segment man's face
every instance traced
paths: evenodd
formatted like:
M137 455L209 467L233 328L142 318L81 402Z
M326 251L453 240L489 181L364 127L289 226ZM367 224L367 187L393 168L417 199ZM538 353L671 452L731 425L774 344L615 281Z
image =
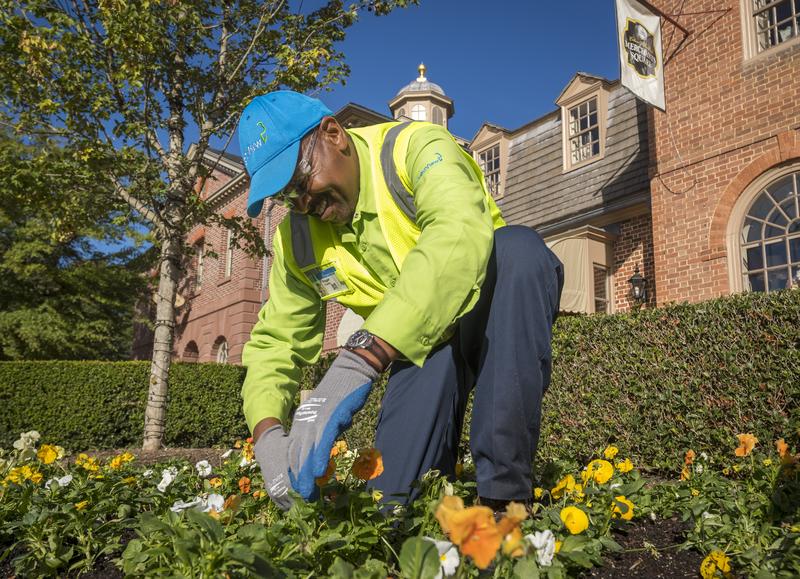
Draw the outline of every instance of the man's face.
M345 225L351 223L358 199L359 189L359 173L358 158L354 147L344 129L331 117L325 117L317 129L308 134L302 141L298 166L288 188L297 192L300 195L292 200L292 211L316 216L323 221L339 225ZM303 174L304 164L309 172ZM304 158L308 164L303 163Z

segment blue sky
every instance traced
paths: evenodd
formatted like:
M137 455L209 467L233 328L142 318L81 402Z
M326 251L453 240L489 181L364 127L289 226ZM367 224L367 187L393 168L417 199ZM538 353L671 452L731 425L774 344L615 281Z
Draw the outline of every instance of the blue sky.
M555 109L555 100L575 72L582 71L612 79L619 77L615 38L614 0L576 0L562 3L537 0L421 0L420 6L407 8L379 18L366 13L349 31L340 46L352 71L345 85L318 96L334 111L352 101L388 115L387 103L400 88L416 78L418 63L425 62L428 80L440 85L455 102L455 114L450 122L450 131L469 140L485 120L512 130Z

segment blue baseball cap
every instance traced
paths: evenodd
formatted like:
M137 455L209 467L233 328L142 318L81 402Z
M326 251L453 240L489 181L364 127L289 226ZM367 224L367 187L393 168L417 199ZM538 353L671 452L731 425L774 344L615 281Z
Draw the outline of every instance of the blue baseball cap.
M334 114L321 101L293 91L282 90L255 97L244 109L238 125L240 149L250 180L247 214L251 217L257 217L262 208L264 200L281 191L289 182L294 172L298 159L301 139L312 129L318 126L323 117Z

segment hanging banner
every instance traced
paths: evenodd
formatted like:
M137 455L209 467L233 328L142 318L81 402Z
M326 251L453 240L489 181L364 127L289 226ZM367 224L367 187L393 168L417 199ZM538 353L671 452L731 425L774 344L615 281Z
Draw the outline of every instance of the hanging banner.
M663 111L665 108L663 66L660 17L635 0L616 0L617 28L621 70L621 82L639 98Z

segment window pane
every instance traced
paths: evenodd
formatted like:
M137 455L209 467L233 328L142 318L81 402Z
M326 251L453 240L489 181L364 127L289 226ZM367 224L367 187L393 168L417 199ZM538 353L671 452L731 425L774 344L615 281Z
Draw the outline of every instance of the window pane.
M796 238L789 240L791 261L796 263L800 263L800 238Z
M767 221L773 225L777 227L784 228L788 224L788 220L780 210L776 209L768 216Z
M793 175L789 175L771 185L767 189L775 201L779 204L783 201L792 196L794 192L793 183Z
M751 291L758 291L762 292L765 291L764 274L760 273L758 274L752 274L748 276L748 279Z
M775 6L775 10L778 22L781 22L786 19L792 17L792 9L790 0L784 0L784 1Z
M771 199L768 195L762 194L756 200L750 208L749 215L761 219L765 219L774 206L774 205Z
M796 289L800 289L800 266L795 266L792 271L792 287Z
M599 142L594 142L592 146L592 155L598 155L600 151L600 149Z
M800 232L800 221L795 221L789 226L788 231L789 234Z
M596 113L592 113L589 118L589 122L590 126L595 126L598 124L597 115Z
M791 219L797 219L797 205L794 199L788 199L781 204L781 208L786 215Z
M753 270L762 269L764 266L763 262L762 247L761 245L749 248L746 250L745 267L749 270Z
M595 112L597 107L597 104L596 99L592 99L588 104L590 113L591 112Z
M776 243L766 244L765 249L767 264L768 267L782 265L787 264L786 242L782 240Z
M764 238L767 239L782 236L787 232L783 227L766 226L764 232Z
M762 239L762 223L753 219L749 218L745 220L745 224L742 229L742 243L748 243Z
M583 117L580 121L580 130L584 130L588 129L589 126L587 117Z
M768 287L769 291L776 291L782 289L786 289L788 286L788 272L787 268L780 268L782 269L768 271Z

